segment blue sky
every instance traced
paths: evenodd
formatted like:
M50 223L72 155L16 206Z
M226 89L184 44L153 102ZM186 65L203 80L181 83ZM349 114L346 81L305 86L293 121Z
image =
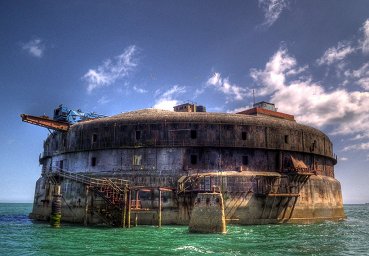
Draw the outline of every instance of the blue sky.
M294 114L299 122L313 126L327 133L334 143L334 149L339 158L335 176L342 182L344 203L360 203L369 202L369 76L369 1L303 1L281 0L229 1L14 1L0 1L0 105L2 110L0 158L0 202L32 202L35 182L41 173L37 158L42 151L42 144L48 133L47 129L22 123L19 116L22 113L51 116L53 109L62 103L70 108L110 115L132 110L153 107L171 109L173 105L189 100L205 105L210 112L234 112L251 106L253 88L257 100L273 101L282 112Z

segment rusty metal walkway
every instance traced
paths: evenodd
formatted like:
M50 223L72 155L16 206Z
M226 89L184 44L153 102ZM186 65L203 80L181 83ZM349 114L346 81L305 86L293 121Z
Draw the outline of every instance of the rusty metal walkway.
M61 178L71 180L85 185L86 189L86 198L88 191L92 191L106 202L107 208L95 211L105 223L113 226L130 227L131 223L130 217L131 213L135 213L135 225L137 225L137 214L152 212L158 212L158 223L161 227L161 192L174 191L174 188L166 187L152 187L132 186L128 180L116 178L98 178L79 173L70 172L54 167L54 171L50 172L44 172L43 176L48 179L54 184L60 184ZM139 191L152 191L157 189L159 192L159 205L158 209L154 208L142 208L139 198ZM132 196L133 192L136 197L133 200Z

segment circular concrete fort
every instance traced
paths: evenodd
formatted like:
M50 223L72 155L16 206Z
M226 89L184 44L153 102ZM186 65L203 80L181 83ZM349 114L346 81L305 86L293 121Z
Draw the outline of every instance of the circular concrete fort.
M56 128L44 142L44 150L39 159L43 171L36 185L33 210L30 217L40 220L49 220L52 214L52 202L58 196L62 221L90 225L103 223L117 226L174 224L188 225L192 216L192 211L199 193L219 192L223 195L225 222L240 225L278 223L309 223L327 220L340 220L345 218L343 207L340 183L334 178L334 166L337 162L330 139L319 130L297 123L293 116L276 111L274 105L266 102L259 102L251 109L235 114L206 112L205 107L188 103L175 107L173 111L146 109L124 113L109 117L89 119L65 125L65 129ZM50 128L50 124L41 123L30 122ZM54 120L42 117L50 122L58 122Z

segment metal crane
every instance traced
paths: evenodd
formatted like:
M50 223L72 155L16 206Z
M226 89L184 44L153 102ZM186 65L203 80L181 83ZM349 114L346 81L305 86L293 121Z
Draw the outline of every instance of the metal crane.
M25 122L43 127L54 130L58 131L67 132L72 124L79 122L97 118L107 117L93 112L87 113L82 112L80 109L76 110L71 110L63 105L59 105L59 107L54 110L54 115L52 119L45 115L41 116L34 116L26 114L21 114L22 121Z

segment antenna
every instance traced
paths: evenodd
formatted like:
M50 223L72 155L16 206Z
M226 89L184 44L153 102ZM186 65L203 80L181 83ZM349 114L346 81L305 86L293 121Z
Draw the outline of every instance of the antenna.
M253 103L255 106L255 90L253 88Z

